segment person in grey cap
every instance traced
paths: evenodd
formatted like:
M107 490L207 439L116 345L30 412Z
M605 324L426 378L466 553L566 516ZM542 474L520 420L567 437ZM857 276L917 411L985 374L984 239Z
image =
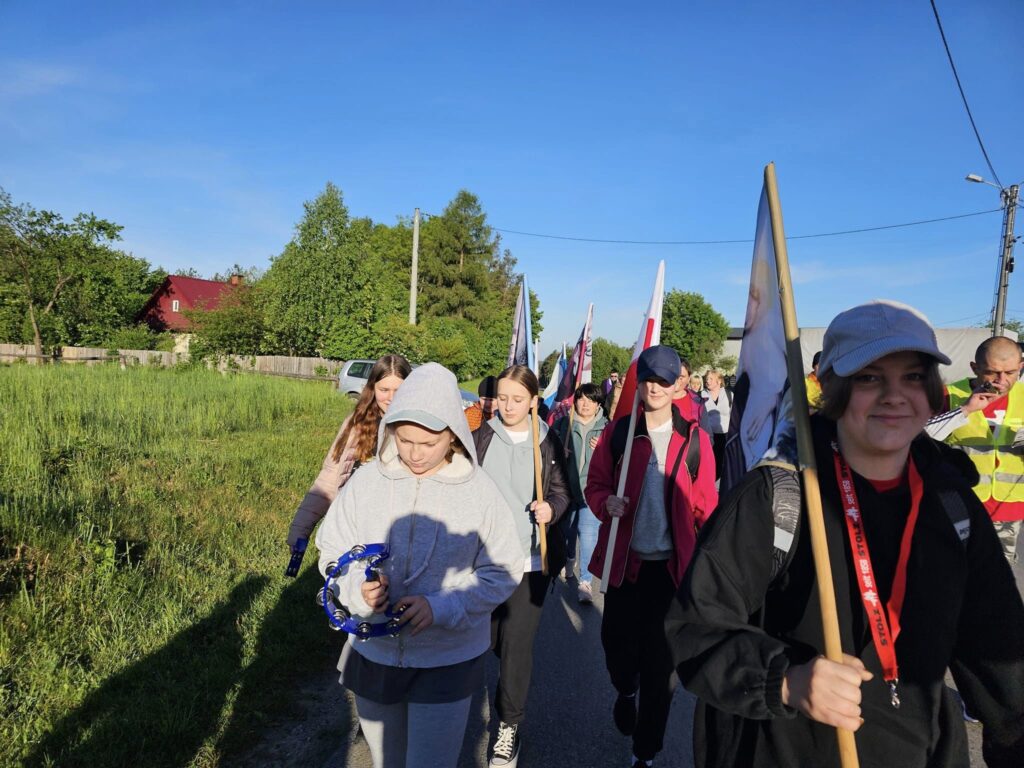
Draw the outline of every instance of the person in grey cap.
M943 391L937 365L950 361L938 348L932 327L920 312L896 302L875 301L841 312L826 330L819 370L822 388L821 410L810 418L844 657L841 663L824 659L821 613L806 513L802 508L792 543L779 562L773 496L784 493L775 468L759 465L726 495L702 532L686 578L665 622L680 681L699 698L695 715L694 748L697 768L733 766L840 766L835 727L854 731L860 766L910 766L948 768L970 764L961 710L943 683L949 668L970 710L983 722L983 751L988 767L1024 766L1024 606L988 515L964 478L961 454L922 433L926 420L942 405Z
M633 756L630 765L640 768L650 765L662 747L674 689L673 664L664 631L664 618L692 554L698 530L717 505L713 448L708 434L693 419L687 419L673 399L681 367L680 357L671 347L659 345L643 350L637 361L637 381L641 405L635 417L635 434L627 468L623 468L630 417L620 417L606 426L592 456L585 491L587 504L600 521L597 545L588 567L592 574L602 578L606 560L611 560L600 633L610 679L618 694L613 709L613 720L620 733L632 736ZM612 520L620 520L613 548L609 543ZM621 471L627 471L623 496L617 496Z

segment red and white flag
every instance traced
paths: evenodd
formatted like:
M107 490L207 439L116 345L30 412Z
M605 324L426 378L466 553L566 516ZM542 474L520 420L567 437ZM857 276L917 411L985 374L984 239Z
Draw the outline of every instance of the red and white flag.
M635 396L637 384L637 361L641 353L649 347L660 344L660 338L664 297L664 279L665 261L660 261L653 291L645 318L642 324L615 413L614 418L630 415Z

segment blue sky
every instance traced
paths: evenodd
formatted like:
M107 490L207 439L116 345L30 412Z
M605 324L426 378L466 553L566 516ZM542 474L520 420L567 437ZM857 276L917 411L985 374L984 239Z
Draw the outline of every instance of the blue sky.
M124 248L156 265L214 273L237 263L265 268L290 237L303 207L330 179L342 188L351 213L390 223L414 209L438 213L461 187L477 193L495 228L620 241L752 239L764 164L775 161L788 236L922 220L999 208L998 190L962 180L969 171L990 177L964 111L927 1L844 3L589 3L583 6L540 2L356 3L166 3L0 3L0 184L18 200L66 214L89 210L124 226ZM908 301L944 327L984 322L992 305L1001 216L995 213L955 221L872 233L789 242L800 324L823 325L842 308L877 296ZM743 323L751 244L668 246L588 243L503 234L543 305L543 351L577 337L589 300L595 303L595 333L632 345L660 258L667 261L666 286L701 292L734 326ZM994 168L1005 185L1023 181L1024 58L1019 55L1024 6L1017 0L980 0L968 4L939 0L939 9L962 81ZM1011 282L1008 315L1024 317L1024 297Z

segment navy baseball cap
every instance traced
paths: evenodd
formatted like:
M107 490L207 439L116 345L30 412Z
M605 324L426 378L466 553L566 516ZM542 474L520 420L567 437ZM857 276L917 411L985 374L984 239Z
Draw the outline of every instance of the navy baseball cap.
M637 365L637 381L641 382L652 379L660 379L670 384L675 382L681 372L681 362L678 354L673 348L663 345L657 345L645 349L638 358Z

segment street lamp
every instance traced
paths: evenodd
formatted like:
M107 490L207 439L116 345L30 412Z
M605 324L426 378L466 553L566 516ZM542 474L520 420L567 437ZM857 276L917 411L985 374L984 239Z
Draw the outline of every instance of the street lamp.
M1016 240L1014 233L1015 213L1018 201L1019 185L1015 184L1005 188L987 180L976 174L969 174L964 178L969 182L986 184L1000 190L1001 204L1004 212L1001 237L1000 259L992 318L992 332L994 336L1002 335L1004 327L1006 300L1009 278L1014 266L1013 249Z

